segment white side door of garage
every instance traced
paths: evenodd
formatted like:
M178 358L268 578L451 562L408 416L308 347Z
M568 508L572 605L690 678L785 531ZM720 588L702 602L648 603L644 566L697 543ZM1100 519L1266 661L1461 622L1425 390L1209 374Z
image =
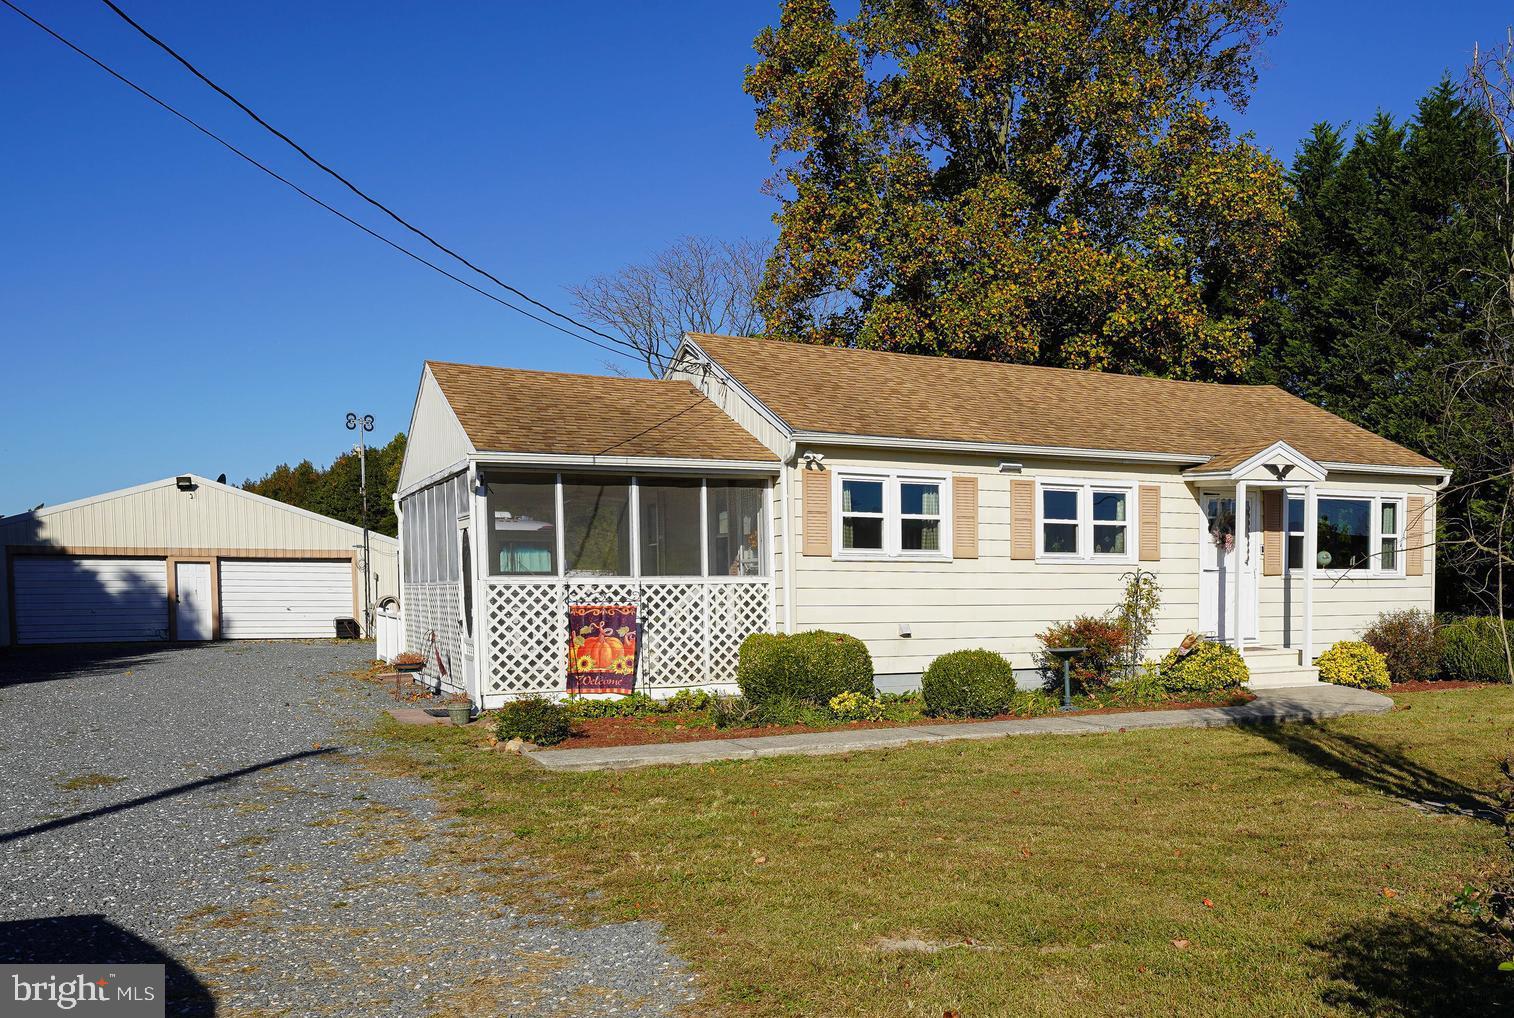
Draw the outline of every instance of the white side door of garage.
M334 618L353 616L353 570L350 560L221 559L220 568L221 636L226 639L328 638L335 635Z
M168 624L166 563L164 559L124 558L99 558L47 555L19 555L14 558L12 594L15 614L15 638L18 644L166 640Z

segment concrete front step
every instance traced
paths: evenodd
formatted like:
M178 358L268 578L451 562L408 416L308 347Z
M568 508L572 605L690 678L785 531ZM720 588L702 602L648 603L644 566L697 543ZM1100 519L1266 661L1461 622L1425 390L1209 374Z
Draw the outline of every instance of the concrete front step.
M1301 667L1296 665L1288 668L1277 668L1259 669L1252 667L1251 676L1246 684L1251 690L1264 689L1289 688L1304 686L1319 685L1319 669L1315 667Z

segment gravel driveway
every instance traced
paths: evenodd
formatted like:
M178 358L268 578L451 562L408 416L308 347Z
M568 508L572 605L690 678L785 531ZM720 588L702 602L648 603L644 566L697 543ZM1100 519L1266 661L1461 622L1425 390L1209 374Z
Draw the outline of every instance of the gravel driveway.
M367 665L371 644L208 643L174 648L33 648L0 653L0 711L4 715L0 808L0 958L6 961L155 962L169 965L170 1015L656 1015L672 1013L696 998L690 976L647 922L571 928L551 916L522 914L470 890L475 874L435 868L431 845L446 833L420 781L378 777L352 760L343 732L391 703L382 689L340 673Z

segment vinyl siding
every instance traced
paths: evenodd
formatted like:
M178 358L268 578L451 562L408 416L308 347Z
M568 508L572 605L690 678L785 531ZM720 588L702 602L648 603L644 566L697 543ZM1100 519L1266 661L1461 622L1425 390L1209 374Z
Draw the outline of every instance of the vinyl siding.
M457 464L473 451L472 446L428 366L423 373L412 417L397 489L403 491L420 481Z
M1036 636L1049 625L1082 614L1102 614L1120 602L1124 576L1136 563L1048 563L1011 558L1011 481L1043 477L1136 482L1159 485L1162 491L1161 559L1140 564L1157 575L1164 594L1152 651L1166 651L1197 625L1199 504L1194 493L1173 468L1133 469L1127 465L1092 466L1068 461L1026 459L1021 475L1001 474L996 460L979 457L946 458L904 454L875 455L871 450L824 448L826 466L832 470L852 467L974 475L979 481L979 558L947 562L849 561L817 556L796 557L797 629L825 628L851 633L867 642L879 675L919 673L941 652L980 646L1005 654L1016 667L1032 667L1039 644ZM790 469L789 481L795 501L790 516L798 529L803 510L799 470ZM900 623L910 624L912 636L899 637Z

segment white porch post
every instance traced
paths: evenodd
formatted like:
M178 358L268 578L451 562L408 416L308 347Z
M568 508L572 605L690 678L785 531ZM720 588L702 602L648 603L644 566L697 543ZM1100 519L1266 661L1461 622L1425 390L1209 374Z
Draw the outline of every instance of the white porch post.
M480 468L475 464L470 467L469 476L473 482L470 493L471 561L462 563L462 568L473 570L472 590L473 594L472 637L474 644L474 678L480 710L484 705L484 697L489 685L487 680L491 673L488 635L490 631L487 580L490 574L488 551L492 528L487 507L487 482Z
M1314 578L1317 559L1317 499L1314 482L1305 485L1304 547L1303 560L1302 641L1302 666L1309 667L1312 661L1314 640L1313 609Z
M1248 524L1246 517L1248 487L1246 481L1237 481L1235 494L1234 525L1234 569L1232 574L1233 594L1233 613L1229 621L1235 647L1240 651L1244 648L1244 594L1246 583L1242 579L1246 574Z

